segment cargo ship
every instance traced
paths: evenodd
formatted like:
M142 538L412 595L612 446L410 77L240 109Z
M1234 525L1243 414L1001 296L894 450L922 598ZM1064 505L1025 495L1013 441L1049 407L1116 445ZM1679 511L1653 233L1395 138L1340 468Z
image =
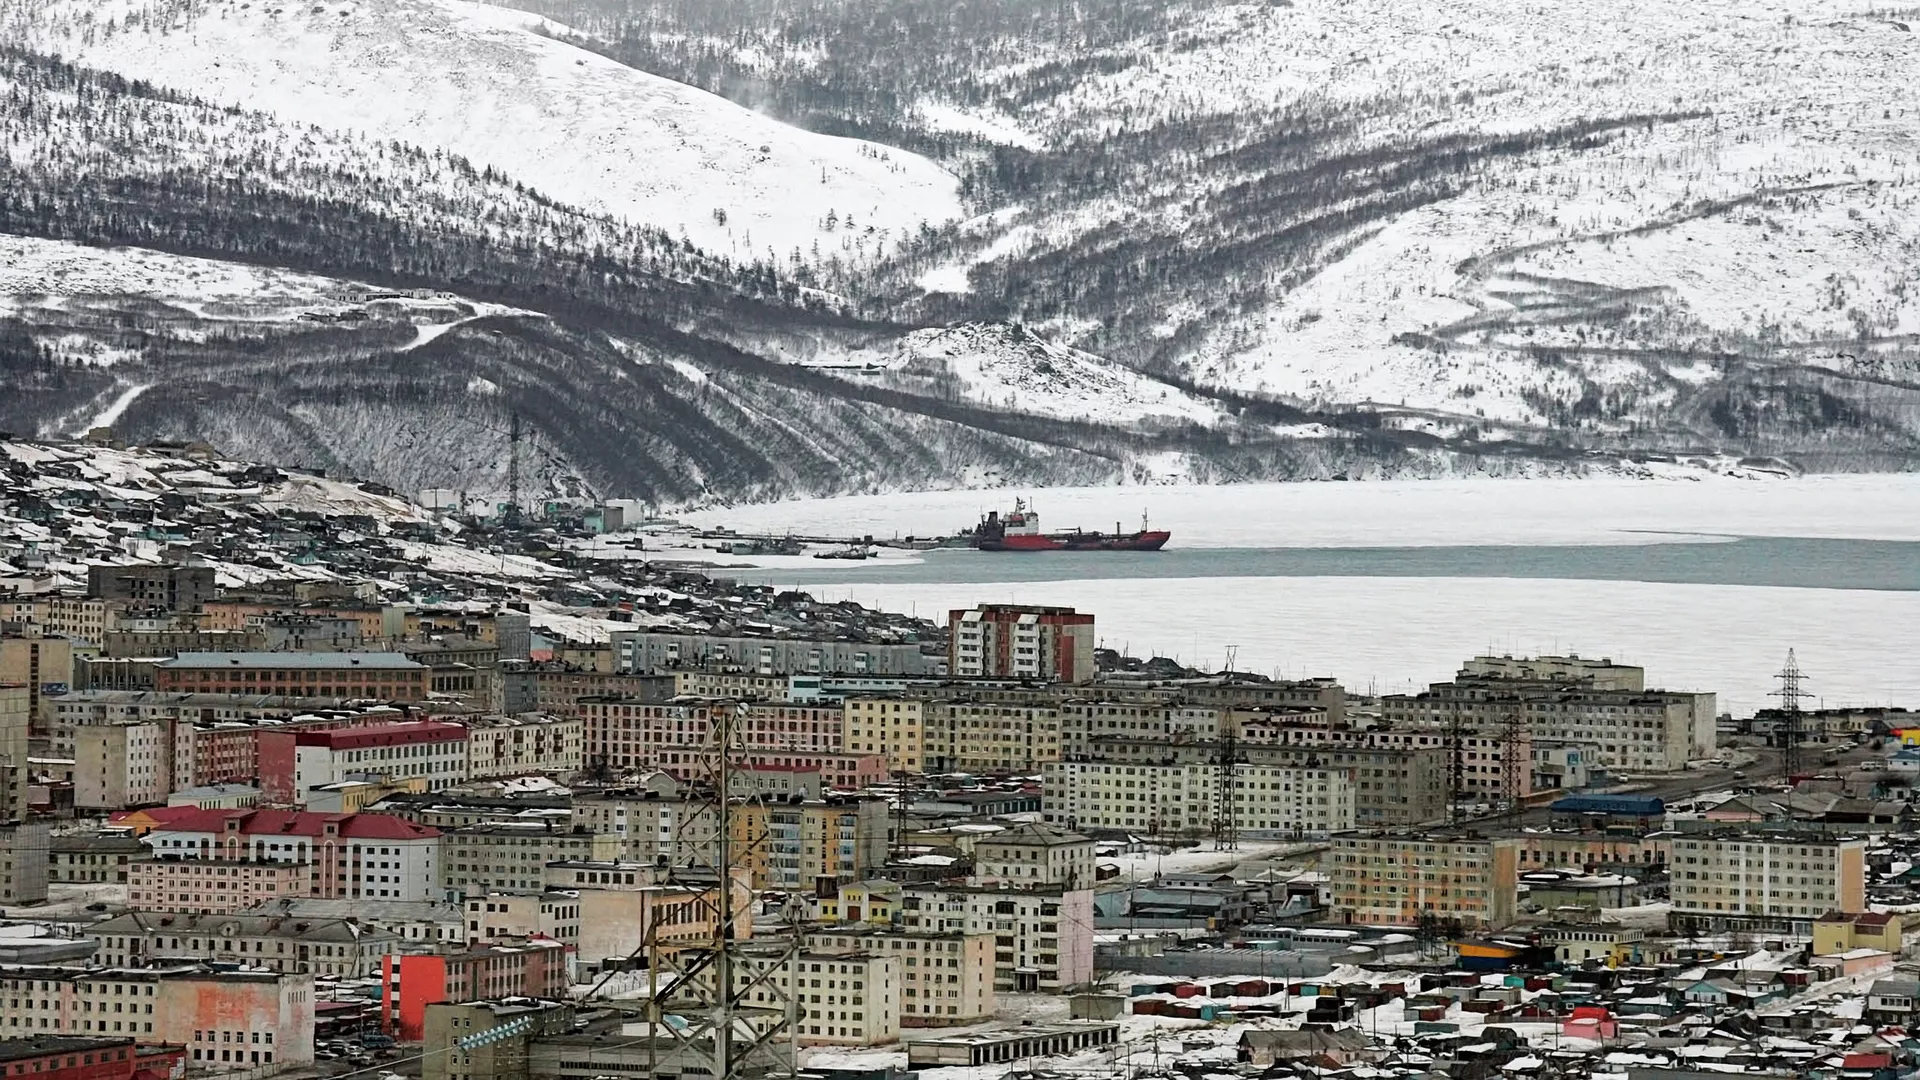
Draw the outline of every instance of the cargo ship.
M1143 513L1140 531L1124 533L1117 524L1112 533L1076 529L1064 532L1046 533L1041 531L1038 513L1019 498L1012 512L1004 516L997 511L990 511L971 532L971 546L982 551L1004 552L1079 551L1158 551L1169 541L1171 532L1164 530L1151 530Z

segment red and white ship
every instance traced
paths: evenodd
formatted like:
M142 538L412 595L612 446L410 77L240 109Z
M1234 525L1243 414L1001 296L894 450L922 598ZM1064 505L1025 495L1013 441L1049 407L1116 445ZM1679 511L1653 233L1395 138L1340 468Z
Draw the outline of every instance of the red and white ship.
M1164 530L1151 530L1143 513L1140 531L1123 533L1118 524L1112 533L1075 529L1064 532L1046 533L1041 531L1037 511L1029 508L1023 499L1017 499L1013 511L1003 517L998 511L990 511L971 534L971 545L982 551L1040 552L1045 551L1158 551L1169 541L1171 532Z

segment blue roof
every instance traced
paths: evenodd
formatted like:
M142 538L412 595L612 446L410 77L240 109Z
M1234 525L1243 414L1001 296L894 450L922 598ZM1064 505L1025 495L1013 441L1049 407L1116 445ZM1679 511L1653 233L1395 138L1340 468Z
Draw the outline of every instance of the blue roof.
M1664 802L1657 797L1633 795L1595 795L1570 795L1551 804L1550 811L1558 813L1597 813L1630 816L1654 816L1664 814Z

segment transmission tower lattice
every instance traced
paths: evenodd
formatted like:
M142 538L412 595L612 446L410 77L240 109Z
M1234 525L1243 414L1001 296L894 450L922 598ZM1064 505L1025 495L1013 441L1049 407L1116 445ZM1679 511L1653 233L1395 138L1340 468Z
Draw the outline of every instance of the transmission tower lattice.
M1780 699L1779 717L1776 727L1782 750L1783 779L1789 779L1801 772L1801 746L1805 736L1801 701L1814 695L1802 688L1806 677L1798 665L1794 652L1790 649L1783 670L1775 677L1780 683L1780 687L1768 695Z
M1237 851L1236 788L1237 775L1236 760L1239 756L1236 741L1230 734L1221 737L1216 765L1216 802L1213 825L1214 850L1219 851Z
M629 961L645 960L645 1039L648 1076L699 1074L712 1080L790 1080L797 1072L794 1039L802 1013L795 987L803 935L790 917L787 934L768 940L745 940L736 932L751 915L750 884L743 876L770 839L769 828L750 834L751 815L740 812L746 801L730 797L735 757L744 754L744 703L726 702L711 706L709 732L693 764L693 782L710 801L679 817L671 844L658 858L667 873L666 884L700 888L712 932L687 934L684 922L673 927L655 919ZM614 972L610 972L581 999L594 1000Z

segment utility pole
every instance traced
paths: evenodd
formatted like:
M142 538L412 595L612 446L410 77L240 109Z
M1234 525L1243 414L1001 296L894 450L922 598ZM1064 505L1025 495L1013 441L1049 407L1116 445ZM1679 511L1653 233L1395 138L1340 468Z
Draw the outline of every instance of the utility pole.
M1801 772L1800 747L1804 734L1801 701L1814 695L1803 689L1804 674L1798 666L1794 651L1790 649L1783 670L1775 677L1780 683L1780 688L1768 694L1781 700L1779 718L1776 728L1781 741L1783 782Z

